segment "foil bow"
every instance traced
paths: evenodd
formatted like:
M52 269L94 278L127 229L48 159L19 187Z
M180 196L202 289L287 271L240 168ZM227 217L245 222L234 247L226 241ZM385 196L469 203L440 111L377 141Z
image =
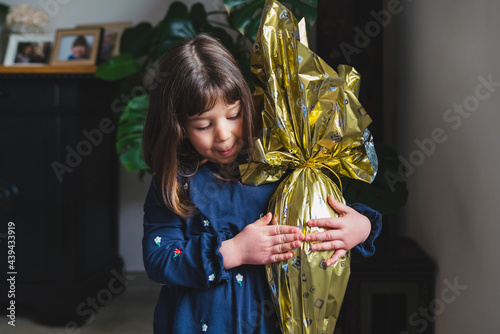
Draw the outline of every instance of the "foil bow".
M269 210L274 216L274 223L301 227L304 234L325 231L321 228L307 226L307 221L312 218L335 217L339 215L325 202L327 196L332 195L341 202L345 203L340 189L325 173L337 178L341 175L370 182L376 177L377 161L372 138L367 128L371 120L357 98L361 78L354 68L341 64L336 72L308 48L302 21L298 23L288 9L275 0L267 0L262 15L261 23L252 52L252 71L255 77L255 102L262 114L263 129L251 152L252 162L240 166L243 184L254 185L278 181L289 173L277 188L269 203ZM349 253L334 265L326 268L325 263L336 251L312 251L310 242L304 242L291 260L266 265L268 282L283 333L333 333L350 275L350 257Z

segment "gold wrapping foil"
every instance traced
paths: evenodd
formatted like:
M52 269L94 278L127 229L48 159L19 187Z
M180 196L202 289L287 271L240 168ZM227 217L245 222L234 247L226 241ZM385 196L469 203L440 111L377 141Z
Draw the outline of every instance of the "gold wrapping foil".
M263 130L261 138L256 141L252 155L253 161L240 167L243 183L254 185L280 180L287 171L293 170L281 183L270 200L269 211L273 213L275 223L301 227L304 234L320 232L325 229L307 227L307 221L312 218L322 218L339 216L326 202L327 196L332 195L338 200L345 203L339 188L325 173L345 176L371 182L376 174L377 162L371 135L366 128L371 120L357 99L360 78L358 73L349 66L341 65L336 72L308 48L306 39L292 13L285 7L275 0L266 0L261 22L252 53L252 71L256 78L255 99L257 108L262 111ZM310 251L311 243L303 242L292 260L266 265L267 277L283 333L333 333L350 274L350 253L332 266L325 267L325 261L333 255L334 251Z

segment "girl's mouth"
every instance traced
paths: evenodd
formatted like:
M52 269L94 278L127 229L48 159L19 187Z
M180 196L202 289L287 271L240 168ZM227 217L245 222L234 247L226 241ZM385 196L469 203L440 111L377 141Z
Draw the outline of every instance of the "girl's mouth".
M228 155L232 153L234 149L235 145L232 146L226 150L218 150L219 154L224 155Z
M234 145L229 148L230 149L225 150L221 151L223 150L218 150L218 152L222 155L229 155L234 149L235 145Z

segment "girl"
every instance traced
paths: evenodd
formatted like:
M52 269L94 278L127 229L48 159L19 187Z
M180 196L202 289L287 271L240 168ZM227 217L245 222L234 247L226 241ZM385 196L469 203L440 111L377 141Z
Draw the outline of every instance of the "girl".
M204 34L176 45L160 62L156 78L160 84L151 92L149 109L143 135L143 149L146 163L155 172L144 207L144 223L143 254L146 271L151 279L163 285L154 315L154 333L272 333L279 332L276 315L270 298L263 264L291 259L293 250L299 247L302 240L319 240L324 242L315 245L315 250L334 249L338 250L326 265L330 265L354 246L366 256L374 252L373 242L380 230L381 223L379 213L358 204L355 210L329 198L330 203L342 217L311 220L310 225L332 227L331 231L304 236L296 227L270 225L272 214L265 214L267 203L279 183L268 184L255 187L242 185L238 180L238 163L247 159L256 118L249 89L233 57L218 41ZM371 216L371 221L364 214Z

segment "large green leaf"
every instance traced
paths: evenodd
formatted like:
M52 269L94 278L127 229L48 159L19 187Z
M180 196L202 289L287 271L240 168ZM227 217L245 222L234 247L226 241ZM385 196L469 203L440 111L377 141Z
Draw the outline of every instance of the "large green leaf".
M0 14L8 14L10 7L7 5L3 3L0 3Z
M163 20L158 25L158 36L156 57L160 58L177 43L182 40L196 35L196 31L189 17L189 12L187 6L183 3L179 2L175 2L171 4L167 13Z
M211 25L208 21L208 17L207 13L203 4L199 3L195 3L191 8L190 12L189 17L197 33L208 33L213 37L218 39L230 52L234 54L235 48L233 38L229 35L225 29Z
M247 35L254 39L257 31L258 30L252 31L247 30L248 25L255 26L255 21L260 22L260 14L262 10L266 0L251 0L243 3L238 6L233 5L227 7L232 7L230 14L230 20L231 24L243 34ZM233 2L229 0L225 0L223 1L227 6L227 2ZM253 20L253 24L251 24Z
M123 54L127 53L131 54L134 59L139 58L148 54L150 46L152 42L155 32L151 24L147 22L143 22L133 27L127 28L124 30L120 40L120 53Z
M113 81L117 80L122 79L132 74L138 73L141 69L141 65L134 60L131 54L121 54L111 58L111 59L106 62L99 65L96 71L95 76L104 80Z
M148 168L142 157L142 135L149 105L149 95L143 95L133 98L129 101L126 108L120 118L118 126L117 135L116 148L121 162L128 171L141 170L147 170Z
M223 2L230 14L230 21L232 25L242 33L254 40L260 23L260 17L266 0L223 0ZM288 7L295 15L299 19L305 17L308 24L309 25L317 19L317 0L285 0L281 2Z

